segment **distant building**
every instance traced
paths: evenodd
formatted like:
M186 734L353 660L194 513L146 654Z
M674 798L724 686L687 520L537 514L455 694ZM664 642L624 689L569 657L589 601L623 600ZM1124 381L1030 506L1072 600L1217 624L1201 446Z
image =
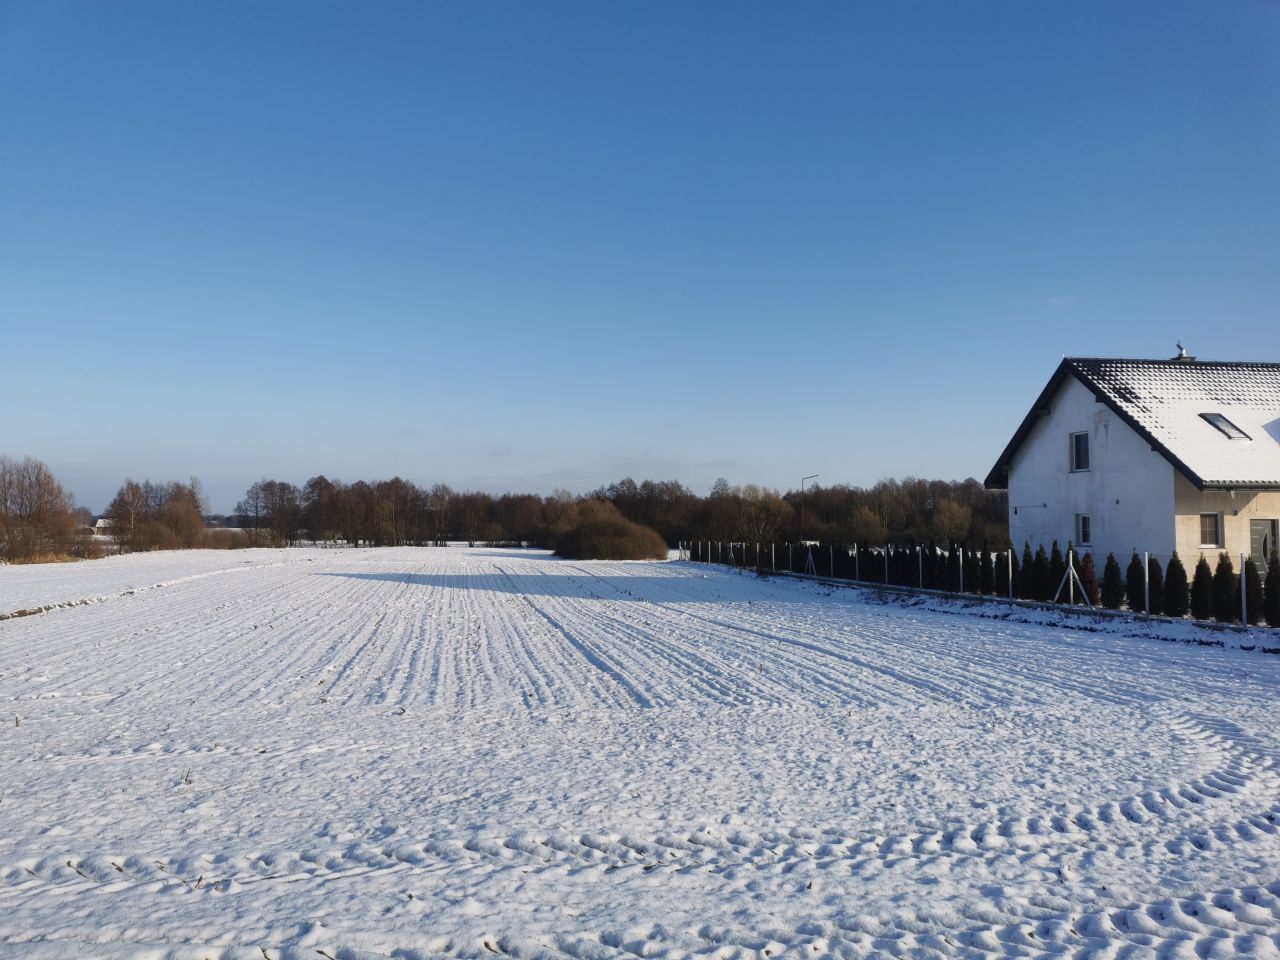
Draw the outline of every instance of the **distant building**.
M1251 554L1260 562L1275 549L1280 531L1280 363L1198 361L1179 347L1179 356L1169 360L1066 358L1061 362L986 479L986 487L1008 490L1010 533L1014 546L1071 542L1101 558L1111 551L1123 562L1133 550L1148 551L1165 562L1175 547L1189 569L1201 553L1211 556L1225 549L1238 564L1240 554Z

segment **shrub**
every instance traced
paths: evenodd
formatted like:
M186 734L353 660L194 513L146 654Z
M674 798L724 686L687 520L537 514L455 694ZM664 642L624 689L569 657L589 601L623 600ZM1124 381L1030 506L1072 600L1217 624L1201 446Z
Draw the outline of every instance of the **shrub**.
M1084 587L1085 599L1093 606L1098 606L1100 602L1100 590L1097 575L1095 562L1091 552L1087 552L1082 559L1080 567L1080 577Z
M1160 614L1163 609L1164 582L1162 568L1155 556L1148 556L1148 577L1149 583L1148 588L1150 596L1150 608L1149 613Z
M1125 594L1124 583L1119 565L1114 553L1110 553L1105 561L1101 591L1101 602L1106 609L1117 610L1122 606Z
M1269 560L1265 583L1264 612L1267 623L1273 627L1280 627L1280 557L1274 549Z
M1053 540L1048 567L1048 581L1044 599L1053 601L1065 598L1067 590L1063 589L1061 597L1055 597L1055 594L1063 584L1063 579L1067 569L1064 555L1057 540Z
M237 549L246 548L251 545L250 536L245 531L236 529L214 529L203 530L199 544L206 549Z
M1207 620L1211 618L1213 611L1213 574L1205 557L1202 553L1195 568L1190 595L1190 604L1192 616L1199 620Z
M1049 560L1042 543L1038 548L1032 563L1032 598L1038 601L1048 601L1052 595L1053 587L1049 585L1051 574Z
M612 503L594 502L594 506L580 511L578 522L558 536L555 549L557 554L565 559L588 560L632 560L665 559L669 553L666 543L658 533L651 528L626 520Z
M1019 571L1015 581L1017 588L1017 596L1023 599L1037 599L1036 591L1034 563L1029 541L1024 541L1024 547Z
M1126 571L1126 591L1129 609L1134 612L1141 613L1146 613L1145 598L1147 589L1142 560L1135 550L1132 554L1131 559Z
M1245 610L1248 624L1255 625L1261 623L1263 616L1263 586L1261 577L1256 563L1252 557L1247 557L1244 563L1243 575L1245 580Z
M1239 617L1239 602L1236 577L1231 559L1226 552L1221 552L1214 572L1212 588L1214 618L1221 622L1227 623L1236 622Z
M1176 551L1172 555L1165 573L1163 610L1166 616L1178 618L1185 617L1188 611L1188 587L1186 571Z

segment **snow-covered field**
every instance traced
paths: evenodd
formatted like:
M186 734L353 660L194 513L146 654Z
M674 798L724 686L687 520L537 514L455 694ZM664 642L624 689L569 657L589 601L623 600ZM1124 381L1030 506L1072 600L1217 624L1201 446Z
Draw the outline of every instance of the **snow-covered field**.
M873 594L674 564L563 563L536 553L453 549L153 554L42 568L0 568L0 612L93 599L0 625L0 956L245 958L644 957L1257 956L1280 955L1280 657L987 619L876 601Z

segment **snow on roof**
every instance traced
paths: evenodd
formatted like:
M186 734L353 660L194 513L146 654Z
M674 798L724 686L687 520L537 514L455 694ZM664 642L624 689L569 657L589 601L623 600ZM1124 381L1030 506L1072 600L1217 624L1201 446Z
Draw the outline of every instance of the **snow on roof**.
M987 486L1005 487L1011 459L1066 375L1072 374L1198 487L1280 487L1280 363L1199 361L1189 358L1156 360L1089 358L1065 358L987 478ZM1233 438L1230 430L1213 424L1215 414L1225 418L1246 436Z

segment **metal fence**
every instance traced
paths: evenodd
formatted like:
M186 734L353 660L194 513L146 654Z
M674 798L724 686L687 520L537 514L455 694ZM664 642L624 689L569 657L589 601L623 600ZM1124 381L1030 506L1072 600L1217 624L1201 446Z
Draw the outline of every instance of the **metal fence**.
M1069 543L1066 551L1045 552L1042 565L1034 554L1030 567L1013 551L970 550L963 546L838 544L817 542L781 543L694 540L679 543L680 559L753 571L846 581L905 589L984 597L1093 607L1102 606L1103 567L1089 554L1080 555ZM1106 604L1112 609L1125 609L1138 614L1164 614L1164 572L1172 558L1140 553L1140 584L1131 580L1123 563L1120 567L1125 596L1123 603ZM1216 620L1256 625L1268 622L1263 608L1273 609L1256 590L1251 603L1248 580L1244 573L1247 557L1241 556L1231 583L1232 603L1217 605ZM1190 613L1191 569L1187 569L1188 590L1186 607ZM1279 617L1269 625L1280 627Z

